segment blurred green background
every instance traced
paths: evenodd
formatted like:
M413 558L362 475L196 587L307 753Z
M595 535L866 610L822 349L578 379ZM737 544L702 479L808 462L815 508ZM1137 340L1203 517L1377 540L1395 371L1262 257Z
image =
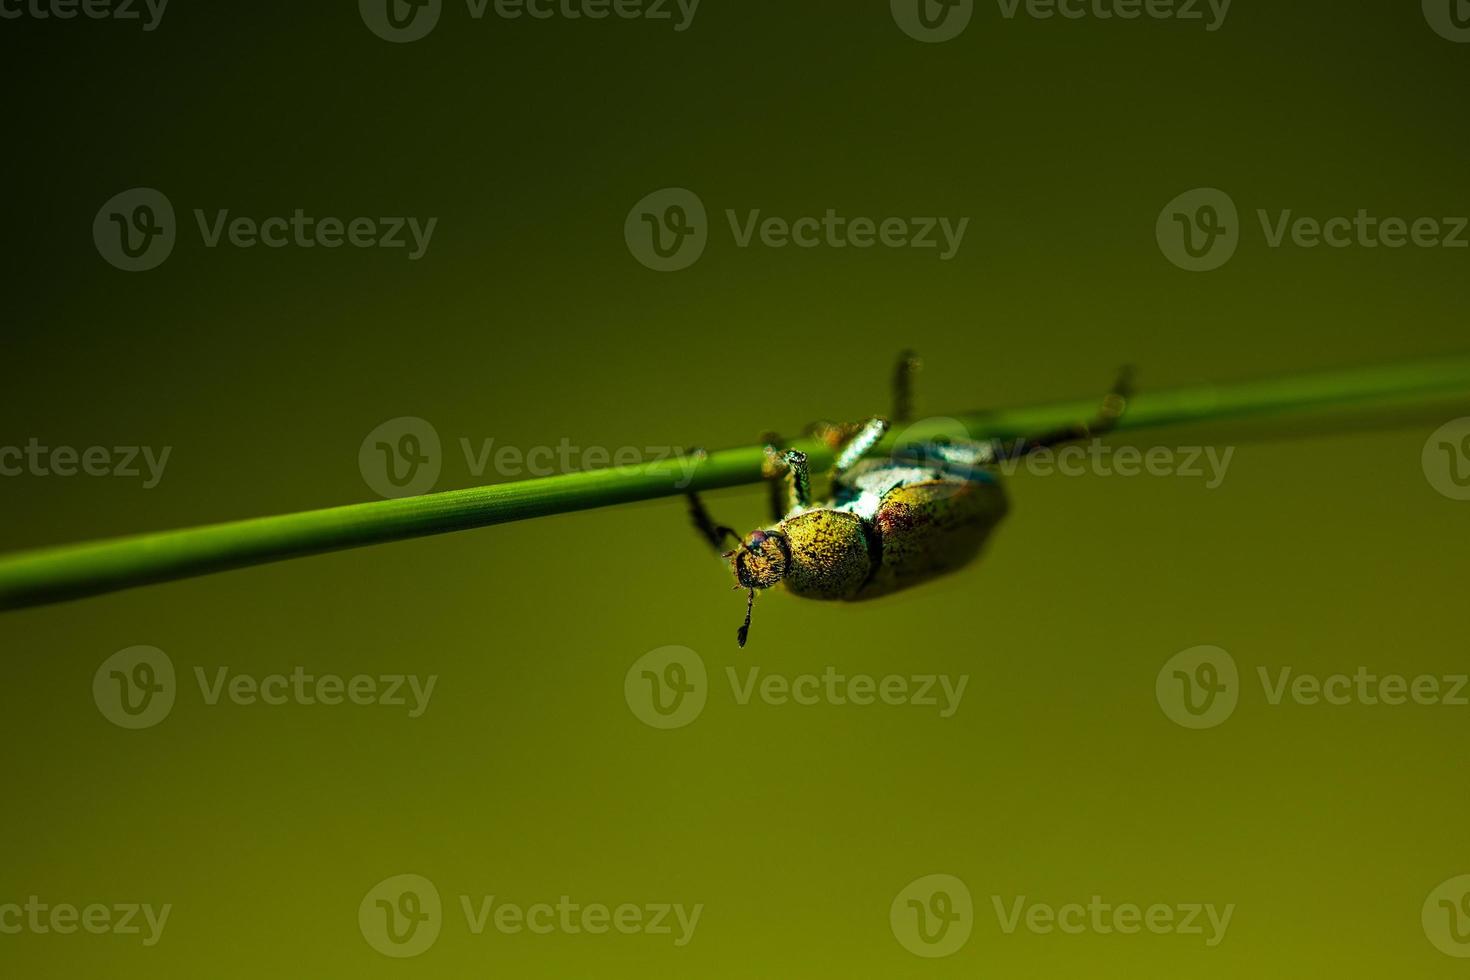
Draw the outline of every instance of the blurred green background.
M3 616L0 723L9 770L0 902L172 904L160 943L115 935L0 934L0 971L12 976L1149 976L1460 976L1419 923L1430 890L1470 868L1459 767L1468 707L1268 704L1255 671L1463 673L1468 504L1435 492L1420 451L1443 417L1327 435L1168 431L1140 445L1236 445L1227 479L1017 476L1010 517L981 564L930 588L856 607L764 598L746 651L732 642L744 605L673 499L336 554ZM1216 32L1195 21L1006 18L990 3L952 40L927 45L905 36L885 3L703 2L687 31L650 19L477 19L449 0L433 33L411 44L380 40L350 3L175 4L154 30L114 20L0 19L7 89L3 444L173 447L163 480L21 475L0 479L0 545L7 550L374 498L357 465L363 436L388 418L421 416L445 441L440 489L476 484L458 440L516 446L743 446L764 430L885 411L892 354L908 345L925 355L920 415L1098 394L1125 361L1153 388L1464 351L1465 250L1266 247L1254 211L1414 217L1470 214L1462 111L1470 50L1432 32L1418 4L1237 3ZM737 248L724 209L782 215L969 217L962 251ZM192 209L250 215L438 217L430 250L205 248ZM439 676L422 717L392 707L206 704L193 676L225 665L238 672ZM471 934L458 896L517 902L704 904L692 942L652 935ZM847 673L968 675L961 707L737 704L724 668L818 675L830 664ZM1227 936L1005 934L991 903L1234 903ZM179 243L157 270L124 274L101 260L89 229L103 201L138 185L164 191L179 213ZM671 185L696 191L712 218L708 250L690 269L656 274L630 256L622 226L635 201ZM1244 219L1236 257L1208 275L1175 269L1153 236L1164 203L1201 185L1227 190ZM1226 724L1195 732L1171 723L1154 697L1155 676L1173 654L1206 643L1233 654L1245 689ZM378 881L406 872L427 876L445 901L440 938L414 959L382 957L358 931L357 906ZM118 649L158 646L179 671L177 704L158 726L130 732L107 721L90 695L94 671ZM962 878L974 898L973 935L947 959L916 958L889 929L889 904L912 880L937 872ZM687 728L655 731L629 710L623 680L636 659L667 644L696 650L709 672L708 706ZM716 515L744 531L765 519L756 488L712 494Z

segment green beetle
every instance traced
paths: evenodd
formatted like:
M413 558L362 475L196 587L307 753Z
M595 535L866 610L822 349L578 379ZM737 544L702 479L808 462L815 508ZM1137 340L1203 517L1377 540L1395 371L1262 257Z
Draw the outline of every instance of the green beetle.
M746 617L736 636L740 647L746 644L756 594L779 584L802 598L854 601L885 595L955 570L974 559L1007 511L1007 498L994 467L1062 443L1096 437L1112 428L1125 411L1131 391L1130 374L1125 368L1093 420L1036 436L1007 440L941 440L897 446L889 458L862 459L887 433L889 421L876 417L855 425L817 427L835 453L829 501L813 504L806 454L782 449L774 437L767 444L767 476L772 482L773 525L740 538L731 528L714 523L697 494L689 493L691 519L699 533L718 549L728 537L739 542L734 551L725 552L739 589L748 591ZM894 377L893 421L908 423L913 375L919 364L911 352L903 352Z

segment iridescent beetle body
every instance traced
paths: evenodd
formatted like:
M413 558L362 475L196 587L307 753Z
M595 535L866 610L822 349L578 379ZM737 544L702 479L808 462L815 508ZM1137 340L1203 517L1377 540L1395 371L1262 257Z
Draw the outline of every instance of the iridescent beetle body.
M886 595L961 568L977 557L1009 506L994 466L1059 443L1095 436L1110 429L1125 410L1129 385L1126 371L1094 420L1032 438L984 441L935 441L897 446L889 458L862 459L886 434L889 422L878 417L854 426L824 427L837 454L832 473L830 499L813 505L806 454L767 445L774 525L740 539L730 528L713 523L698 496L690 493L691 515L698 530L717 548L729 536L741 542L734 551L726 552L739 589L748 591L747 615L737 637L745 645L756 592L782 584L790 594L805 598L854 601ZM907 352L901 357L895 381L894 417L907 422L912 372L918 362Z
M942 465L924 466L881 460L865 461L835 481L833 500L826 506L785 517L772 530L784 536L792 560L782 581L788 591L804 598L860 600L887 594L964 566L980 553L990 532L1006 514L1007 502L1002 485L988 472L959 473Z

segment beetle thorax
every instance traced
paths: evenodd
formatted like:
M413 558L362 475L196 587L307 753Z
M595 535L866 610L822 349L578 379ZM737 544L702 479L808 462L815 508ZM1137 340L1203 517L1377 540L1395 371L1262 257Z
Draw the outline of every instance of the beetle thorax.
M852 597L870 577L874 560L863 521L853 514L830 509L815 509L790 517L778 526L777 531L785 541L789 560L783 579L789 591L805 597L839 599Z

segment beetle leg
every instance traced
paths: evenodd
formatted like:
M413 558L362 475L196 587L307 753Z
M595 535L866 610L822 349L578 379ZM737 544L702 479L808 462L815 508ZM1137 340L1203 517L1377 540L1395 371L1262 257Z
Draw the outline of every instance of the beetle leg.
M1112 430L1126 411L1128 402L1132 392L1132 369L1124 367L1113 388L1104 399L1096 416L1089 422L1081 423L1036 436L1019 438L1008 443L998 442L996 448L996 458L1001 461L1020 458L1038 450L1069 442L1085 440L1100 436Z
M694 492L689 492L687 496L690 518L696 529L716 551L722 551L726 537L733 539L737 545L741 540L737 532L727 526L716 524L709 514L700 496Z
M795 511L807 509L811 503L810 478L806 453L792 450L780 450L770 445L766 446L767 459L772 467L785 467L779 471L777 486L781 491L779 503L780 511L775 518L779 521Z
M889 425L887 420L875 417L866 421L839 452L833 467L833 475L838 476L845 472L860 460L883 436L887 432Z
M893 379L892 393L893 399L891 416L895 424L906 424L911 421L913 386L914 377L921 366L921 362L915 353L909 350L900 351Z
M697 532L708 541L716 551L721 551L726 538L733 538L738 545L741 540L737 532L729 527L715 523L697 492L691 491L685 495L689 505L689 516ZM704 449L694 448L688 453L701 458L706 455Z
M773 522L780 522L791 509L785 478L787 469L781 459L781 454L785 447L784 441L780 435L773 432L766 432L761 439L765 445L766 455L763 467L763 475L767 482L769 497L769 508Z
M835 451L862 429L862 423L836 423L826 420L821 420L805 426L804 436L816 439Z

